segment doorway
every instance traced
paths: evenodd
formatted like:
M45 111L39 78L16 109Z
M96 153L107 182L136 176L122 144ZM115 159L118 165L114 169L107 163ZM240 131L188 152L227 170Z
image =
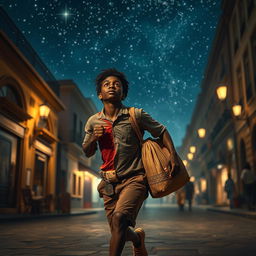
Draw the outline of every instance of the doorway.
M18 138L0 129L0 208L16 208L17 182L17 154Z
M48 169L48 156L42 152L36 151L35 158L34 180L33 185L33 191L36 196L46 196L47 191L47 187Z

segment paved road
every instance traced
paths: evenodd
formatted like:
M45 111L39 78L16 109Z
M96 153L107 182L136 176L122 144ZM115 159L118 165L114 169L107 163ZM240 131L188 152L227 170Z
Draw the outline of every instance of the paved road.
M150 255L167 256L214 256L231 255L233 256L256 256L256 220L247 219L242 217L207 211L203 209L196 208L191 212L180 212L174 207L162 208L147 208L141 211L137 222L138 226L144 227L146 231L146 245ZM60 256L95 255L95 256L108 255L108 241L110 237L108 226L103 211L93 215L68 217L51 218L38 220L33 220L19 221L8 223L0 223L0 255L39 255ZM131 244L127 243L123 255L125 256L132 255Z

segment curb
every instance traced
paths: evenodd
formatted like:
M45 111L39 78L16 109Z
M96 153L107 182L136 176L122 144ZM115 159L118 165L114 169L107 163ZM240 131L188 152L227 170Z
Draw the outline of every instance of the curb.
M86 215L90 215L98 213L99 211L94 210L96 211L91 210L93 211L88 211L75 213L71 213L55 214L34 215L26 215L4 216L0 216L0 223L14 221L24 221L29 220L44 219L62 217L72 217Z
M209 207L210 208L206 208L207 211L209 211L221 213L233 215L243 217L252 219L256 220L256 212L251 212L235 210L221 209Z

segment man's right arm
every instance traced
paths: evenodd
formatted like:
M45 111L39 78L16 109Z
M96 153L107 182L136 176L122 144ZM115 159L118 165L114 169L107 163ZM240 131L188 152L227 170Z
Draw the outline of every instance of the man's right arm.
M100 125L95 125L93 129L93 133L91 134L87 134L83 143L82 146L84 152L87 157L90 157L94 155L97 149L97 142L102 135L103 135L104 131L104 127Z

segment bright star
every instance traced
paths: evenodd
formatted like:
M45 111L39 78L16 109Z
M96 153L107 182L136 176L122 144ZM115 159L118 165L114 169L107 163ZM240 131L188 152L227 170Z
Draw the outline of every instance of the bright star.
M67 20L69 16L73 15L75 14L70 13L66 5L65 4L65 9L63 13L59 13L58 15L60 15L64 17L65 21L66 24L67 22Z

